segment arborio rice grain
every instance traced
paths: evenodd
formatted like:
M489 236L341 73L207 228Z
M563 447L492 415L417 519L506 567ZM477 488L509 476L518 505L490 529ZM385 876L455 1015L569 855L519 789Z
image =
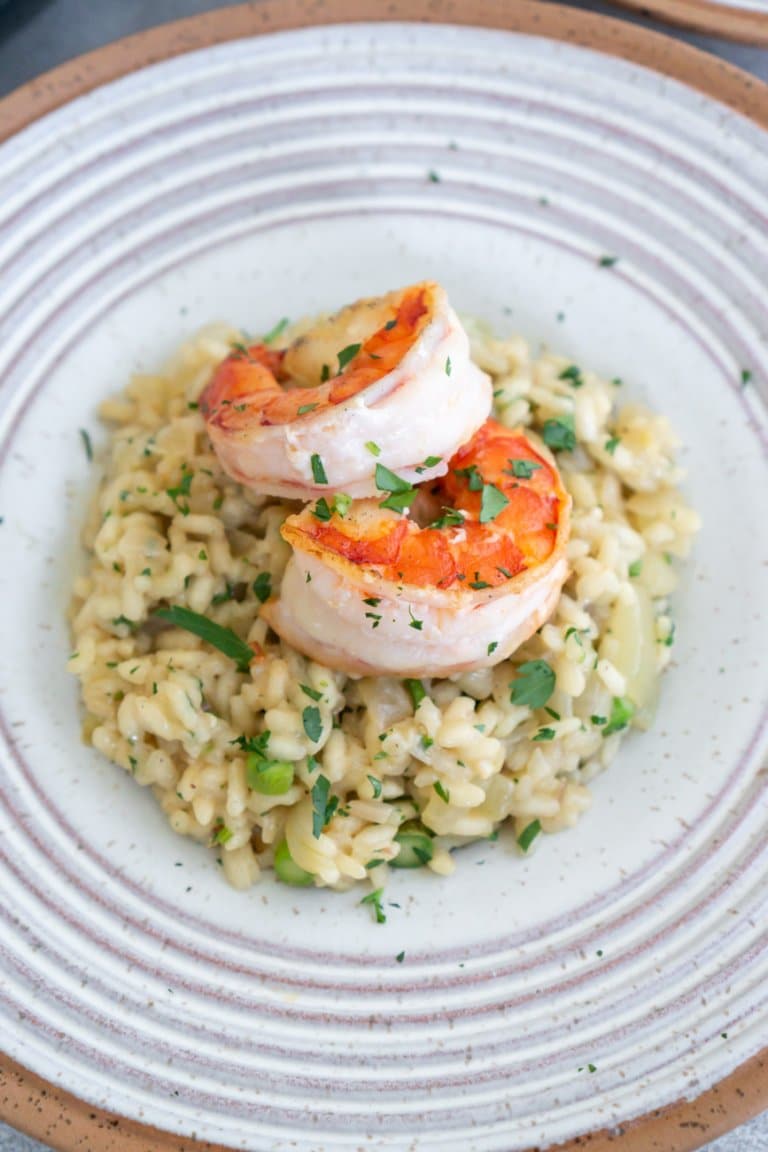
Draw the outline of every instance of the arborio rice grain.
M523 339L496 340L480 322L467 320L475 360L494 377L495 415L507 426L522 424L541 432L548 420L572 421L577 445L557 458L573 503L569 578L552 619L509 660L490 668L416 686L388 678L353 680L306 659L271 633L259 614L263 598L278 591L289 551L278 529L295 504L249 493L223 474L209 444L196 401L214 366L243 334L222 326L210 327L183 346L161 374L134 376L124 393L103 403L100 414L112 429L101 480L84 528L88 570L75 583L71 615L75 651L68 664L83 686L84 739L154 792L173 830L214 848L231 885L245 890L276 862L280 879L339 888L368 879L378 888L398 853L443 875L454 870L456 845L492 834L506 820L528 852L539 834L571 828L591 802L587 781L612 762L630 722L642 728L651 718L657 678L670 659L675 627L666 602L676 583L675 561L687 554L699 520L676 489L682 474L674 461L677 439L662 416L622 399L622 387L551 354L535 360ZM245 675L231 659L185 630L160 625L154 613L170 603L187 607L236 632L262 654ZM248 744L268 731L267 757L281 763L287 790L270 796L248 786ZM555 674L554 690L543 708L512 701L512 687L533 661L545 661ZM643 702L631 717L627 697Z

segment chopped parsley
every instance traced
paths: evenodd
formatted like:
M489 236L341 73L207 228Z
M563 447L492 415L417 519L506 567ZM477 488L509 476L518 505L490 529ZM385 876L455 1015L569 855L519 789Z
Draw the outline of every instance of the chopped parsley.
M485 483L482 488L481 505L479 519L480 523L488 523L497 517L509 503L507 498L495 485Z
M308 403L310 404L301 405L298 409L297 414L300 416L308 413L314 410L318 407L317 403Z
M498 641L493 641L488 644L487 650L487 654L490 655L498 648Z
M321 497L316 503L312 511L312 513L317 519L326 522L331 520L332 512L325 498Z
M410 694L414 709L418 708L421 702L426 696L426 691L420 679L405 679L404 684Z
M359 904L363 905L370 904L373 908L376 923L381 924L386 923L387 918L384 911L381 898L383 894L383 888L378 888L361 899Z
M532 737L532 741L537 742L547 742L552 741L555 737L555 730L550 727L543 727L538 730L536 734Z
M375 457L380 456L381 452L380 447L376 443L372 441L365 442L365 446L369 453Z
M321 373L320 377L321 383L327 382L330 378L330 368L328 364L323 364L321 368Z
M664 646L671 647L674 643L675 633L676 629L674 621L671 624L670 630L663 642Z
M575 430L573 418L570 414L546 420L542 428L542 436L548 447L555 451L573 451L576 444Z
M590 720L593 725L598 726L605 725L607 722L607 718L603 716L595 714L590 715Z
M303 726L308 739L314 743L318 742L322 736L323 726L319 709L314 706L308 706L303 710L302 717Z
M386 499L380 503L380 507L401 512L410 506L417 494L414 486L381 464L377 464L375 471L375 483L378 490L391 493Z
M412 608L409 606L408 610L410 619L409 627L421 631L423 627L423 621L418 619L413 615Z
M112 619L112 624L117 627L122 625L127 627L133 631L138 628L138 624L123 615L117 617Z
M357 354L360 351L361 343L354 343L347 346L338 353L338 372L341 373L347 365Z
M607 451L612 456L615 452L616 448L620 442L620 437L612 436L604 443L604 450Z
M321 457L316 453L312 453L310 461L313 478L316 483L327 485L328 481L327 477Z
M448 527L461 527L464 523L465 518L464 513L456 509L445 508L442 516L427 526L432 529L442 529Z
M364 617L373 620L372 629L378 628L382 618L381 614L370 612L366 612Z
M342 519L348 511L352 503L352 497L344 493L336 493L333 499L333 509Z
M271 575L269 572L261 572L253 583L252 587L254 594L261 603L265 603L272 594Z
M467 480L467 484L470 491L481 491L484 483L481 475L476 465L470 465L468 467L454 470L454 475L463 477Z
M363 600L363 603L372 607L377 607L381 602L380 598L374 597L368 597Z
M450 356L448 356L445 363L445 374L450 377L452 370L452 365Z
M511 467L503 470L504 474L512 476L517 479L530 479L535 470L541 469L542 465L537 462L525 459L513 459L509 458L509 463Z
M327 777L320 775L315 782L311 791L312 809L312 834L314 838L319 838L330 817L328 814L329 810L329 804L330 782ZM332 816L337 804L332 807L330 814Z
M213 845L218 845L227 843L232 838L233 834L231 830L227 826L221 823L215 827L211 843Z
M525 827L517 838L517 843L523 852L527 852L534 841L541 832L541 825L540 820L536 819Z
M429 182L434 183L439 183L441 178L439 174L433 169L430 169L427 174Z
M183 470L183 474L181 482L178 486L166 489L167 493L179 511L185 516L189 514L189 504L179 504L179 497L188 497L190 494L190 489L193 476L192 472Z
M628 573L630 578L636 578L641 575L643 564L642 558L640 558L630 564L628 568Z
M157 610L156 616L196 635L205 642L216 648L235 662L240 672L247 673L254 654L250 646L231 630L212 621L200 614L184 607L173 606L169 608Z
M450 802L450 794L449 792L440 781L435 781L433 785L434 790L436 793L444 803L449 804Z
M373 793L373 799L379 799L382 793L382 781L379 779L370 775L366 776L371 785Z
M395 958L397 963L403 963L405 956L405 952L404 950L397 954Z
M517 679L511 684L510 703L533 708L541 708L546 704L554 691L556 679L555 673L549 664L544 660L533 660L521 664L517 670L518 674Z
M574 364L570 364L558 374L558 379L569 381L574 388L581 388L584 384L584 380L579 367Z
M318 701L322 699L323 693L316 690L302 683L300 687L303 693L313 700Z
M268 345L274 342L279 337L289 324L289 321L287 317L282 317L275 325L262 339L263 343Z
M469 583L469 587L475 590L481 590L490 588L491 584L483 580L476 579Z
M747 369L742 369L740 374L741 384L742 388L747 386L751 382L752 378L752 372Z
M86 429L80 428L79 432L83 445L87 459L90 463L93 459L93 450L90 435Z
M614 266L619 261L617 256L604 255L599 258L598 263L599 267L609 268Z
M602 736L606 737L627 727L633 717L635 710L635 706L629 698L623 698L613 697L610 715L608 723L603 729Z

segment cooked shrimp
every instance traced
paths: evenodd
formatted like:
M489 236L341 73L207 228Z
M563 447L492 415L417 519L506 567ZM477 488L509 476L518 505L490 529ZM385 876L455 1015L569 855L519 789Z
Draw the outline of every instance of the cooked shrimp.
M452 457L447 476L415 489L384 468L378 471L378 483L385 500L322 500L287 519L281 532L294 551L285 573L280 596L263 609L272 628L291 644L315 660L353 675L444 676L500 662L528 638L551 615L568 572L565 550L569 532L570 501L549 451L527 431L507 429L491 419Z
M220 364L199 402L213 444L224 469L237 481L267 494L310 500L325 492L342 491L356 498L375 494L375 465L380 462L412 482L445 474L448 458L480 427L491 409L491 380L470 361L468 339L441 286L427 281L375 299L361 300L318 324L282 352L259 343L236 350Z

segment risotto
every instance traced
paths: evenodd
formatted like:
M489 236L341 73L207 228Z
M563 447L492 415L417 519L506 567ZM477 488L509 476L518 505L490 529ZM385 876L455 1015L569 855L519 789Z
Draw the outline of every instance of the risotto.
M553 448L565 487L573 500L567 556L571 571L552 616L508 661L444 679L353 678L309 660L270 630L261 610L278 593L291 550L279 530L297 503L256 494L227 478L213 452L197 402L213 370L243 335L223 326L209 327L183 346L161 373L134 376L124 393L103 403L100 414L112 429L102 475L84 530L88 569L75 583L71 615L74 649L68 667L80 680L85 711L84 739L153 792L173 830L215 850L230 884L245 890L271 867L283 883L345 888L360 880L381 888L389 867L425 867L447 876L456 865L455 848L511 825L522 853L531 852L541 835L573 827L590 802L589 779L612 762L627 731L651 724L659 676L670 660L675 631L667 600L676 583L676 562L686 555L699 521L678 492L677 440L663 417L623 398L622 381L607 381L557 355L534 357L524 339L496 339L481 322L465 319L475 363L493 377L494 415L505 427L530 427ZM251 646L258 656L248 668L217 647L160 614L171 606L198 614ZM276 335L278 348L300 329Z

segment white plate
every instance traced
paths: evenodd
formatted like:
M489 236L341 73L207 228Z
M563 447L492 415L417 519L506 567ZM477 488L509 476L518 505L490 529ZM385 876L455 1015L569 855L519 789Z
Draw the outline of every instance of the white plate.
M1 469L2 799L0 806L0 1035L9 1057L80 1098L160 1129L247 1149L509 1152L621 1123L714 1084L761 1049L768 1033L764 904L768 890L764 779L758 775L766 635L764 417L756 395L766 367L768 156L765 132L718 103L640 66L554 41L482 29L390 25L317 28L234 42L167 61L99 89L42 119L0 148L0 371L3 405ZM376 926L353 894L288 890L266 881L245 895L228 890L210 854L170 833L148 793L80 742L76 684L64 670L69 647L64 617L84 502L95 481L77 431L96 428L95 406L139 368L150 369L200 324L219 317L251 329L424 277L439 277L457 305L625 381L626 392L665 412L686 442L687 492L704 525L675 602L678 641L653 732L628 739L616 764L594 784L595 805L575 831L548 839L525 861L504 841L465 850L454 878L402 872L387 891L387 925Z

